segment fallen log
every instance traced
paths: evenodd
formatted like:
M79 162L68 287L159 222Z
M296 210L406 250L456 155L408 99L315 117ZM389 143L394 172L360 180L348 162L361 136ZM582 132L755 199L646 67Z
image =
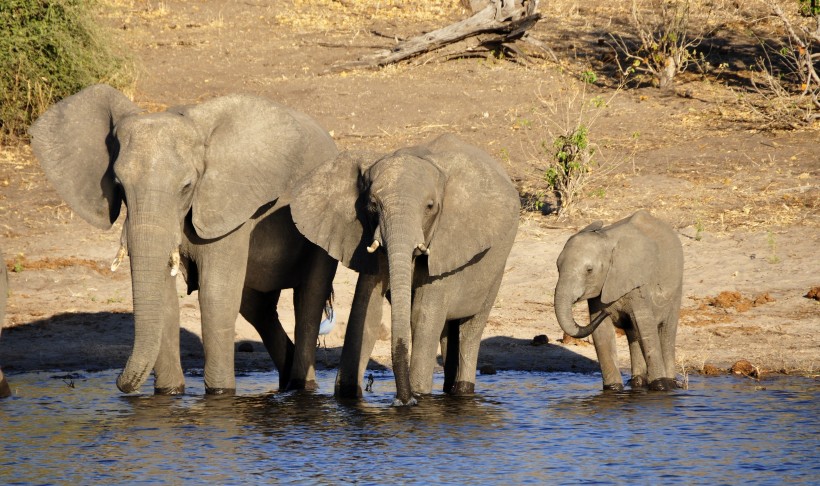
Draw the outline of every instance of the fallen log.
M519 38L542 17L536 11L539 0L480 0L469 3L475 10L472 16L443 28L397 43L394 47L363 56L359 60L335 66L332 71L341 71L354 68L376 68L408 59L476 35L483 35L483 43L504 43L511 42Z

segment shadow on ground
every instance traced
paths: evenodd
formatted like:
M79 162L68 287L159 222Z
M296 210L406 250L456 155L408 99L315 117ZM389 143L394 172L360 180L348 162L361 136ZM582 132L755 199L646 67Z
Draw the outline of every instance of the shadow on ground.
M583 355L572 351L573 346L566 346L554 344L533 345L531 340L500 336L483 339L479 355L479 367L489 365L499 370L541 371L552 372L574 372L585 373L601 371L598 362Z
M100 312L96 313L63 313L22 326L4 329L0 343L0 363L5 371L13 373L39 370L82 371L93 371L122 368L131 352L134 336L133 313ZM498 370L592 372L599 371L598 363L564 346L551 344L533 346L530 340L498 336L484 339L480 351L479 366L489 365ZM269 371L275 368L261 341L246 340L236 343L236 372ZM204 362L202 343L198 335L182 328L180 338L182 364L187 373L202 369ZM332 369L338 366L342 347L327 347L319 341L316 351L316 369ZM371 359L367 369L384 370L385 365Z

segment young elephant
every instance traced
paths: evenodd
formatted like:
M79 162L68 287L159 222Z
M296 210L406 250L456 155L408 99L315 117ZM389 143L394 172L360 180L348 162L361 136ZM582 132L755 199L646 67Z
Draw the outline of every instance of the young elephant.
M362 376L380 327L382 298L387 295L391 303L393 369L397 388L396 405L416 403L413 394L431 393L436 353L440 341L445 365L444 391L456 394L473 393L480 338L497 293L518 225L519 195L501 166L489 154L450 135L443 135L425 144L403 149L381 158L345 152L334 161L320 167L296 187L292 204L294 221L303 234L345 265L360 272L348 326L336 386L337 396L360 396Z
M4 321L8 289L7 270L3 256L2 251L0 251L0 330L1 332ZM11 391L7 381L1 369L0 372L0 398L4 398L11 395Z
M280 373L280 386L299 388L311 385L318 328L337 265L326 253L306 240L295 228L286 202L280 196L322 161L335 157L337 150L329 134L307 116L267 100L251 96L231 95L158 113L145 114L122 93L106 85L95 85L61 101L44 113L30 129L33 150L50 181L73 210L94 226L108 230L117 219L123 202L127 208L122 244L113 269L127 252L130 256L136 337L131 355L116 385L124 392L135 392L154 368L156 393L176 394L185 389L179 354L179 305L175 276L181 268L190 291L199 290L205 358L205 387L210 395L234 392L234 325L239 311L257 328ZM275 312L281 288L293 288L296 314L295 351Z
M633 387L649 386L652 390L667 390L675 387L675 340L682 294L683 254L680 240L670 226L642 210L605 228L600 220L588 226L568 240L557 261L559 276L555 291L555 310L558 321L565 333L577 338L592 336L602 371L604 389L623 390L623 383L617 364L614 326L600 324L607 319L626 332L631 358ZM587 299L591 323L580 327L572 317L572 304Z

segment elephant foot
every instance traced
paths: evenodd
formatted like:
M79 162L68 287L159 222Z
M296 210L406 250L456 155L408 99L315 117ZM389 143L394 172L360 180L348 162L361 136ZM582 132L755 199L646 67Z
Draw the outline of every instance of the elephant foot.
M674 379L670 378L660 378L649 383L649 389L655 391L668 391L677 388L677 384Z
M342 384L338 384L335 388L334 394L337 398L346 399L360 399L363 395L361 387L357 384L349 385Z
M404 402L400 399L398 397L393 400L392 406L395 407L414 406L418 404L418 403L417 399L415 397L411 397L410 399L405 402Z
M233 388L211 388L206 386L205 391L206 395L217 396L227 396L234 395L237 389Z
M614 383L610 384L604 384L603 387L603 391L607 391L620 392L624 390L624 388L623 384L619 383Z
M180 395L184 394L185 388L185 384L169 387L155 387L154 392L155 395L166 395L171 396L176 395Z
M648 383L646 377L640 375L638 376L633 376L628 382L629 386L634 389L637 388L646 388Z
M5 398L11 396L12 393L7 381L4 376L3 377L1 371L0 374L0 398Z
M471 382L461 381L456 381L452 386L447 393L458 396L465 395L469 395L474 394L475 384Z
M287 391L301 390L310 391L314 391L318 389L318 385L315 380L291 379L287 387Z

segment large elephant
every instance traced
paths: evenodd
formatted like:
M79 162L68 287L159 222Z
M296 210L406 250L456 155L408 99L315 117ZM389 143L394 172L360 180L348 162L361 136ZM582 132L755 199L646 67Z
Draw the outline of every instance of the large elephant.
M623 390L623 383L617 363L615 333L613 325L600 325L607 320L625 331L629 344L632 372L631 386L662 390L675 388L675 341L682 295L683 253L679 238L669 225L642 210L605 228L600 220L591 224L569 239L557 260L559 276L555 291L555 310L558 322L566 334L578 338L592 335L602 372L604 389ZM581 300L587 300L591 322L583 327L574 321L571 306Z
M0 332L2 331L5 315L6 304L8 293L8 287L7 270L1 249L0 249ZM0 398L4 398L11 395L11 391L7 381L1 369L0 370Z
M123 201L128 209L116 265L126 252L130 255L135 324L134 348L116 385L125 393L136 391L154 368L156 393L175 394L185 389L179 356L179 305L174 276L181 267L190 291L199 290L205 360L204 381L209 394L232 393L235 389L234 362L235 321L239 311L258 330L280 373L280 385L298 389L315 383L314 365L315 345L324 304L329 295L337 263L305 238L294 227L284 193L301 177L338 152L330 135L308 116L262 98L243 95L224 96L196 105L173 108L164 112L145 114L124 95L110 86L95 85L61 101L44 113L30 129L33 150L50 181L75 212L94 226L107 230L117 220ZM280 324L276 310L281 288L293 288L296 319L295 348Z
M520 204L517 192L504 170L489 154L450 135L442 135L434 140L381 157L345 152L331 163L324 164L296 186L292 204L293 216L299 231L345 265L360 272L346 334L336 386L337 396L360 397L362 376L380 327L382 296L387 296L391 302L392 362L397 388L396 405L415 403L414 395L431 393L436 354L440 341L445 370L444 391L455 394L473 393L480 338L497 293L517 228Z

